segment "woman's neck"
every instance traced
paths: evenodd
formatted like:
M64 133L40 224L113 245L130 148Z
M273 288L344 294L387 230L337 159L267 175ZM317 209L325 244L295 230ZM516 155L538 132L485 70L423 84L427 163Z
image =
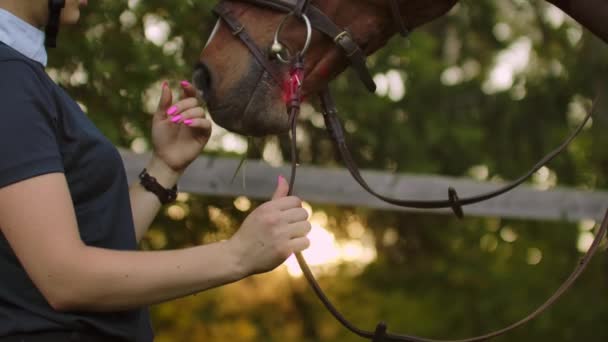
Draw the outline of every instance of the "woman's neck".
M45 1L34 1L12 0L0 0L0 8L6 10L35 27L40 28L45 27L48 14L48 8Z

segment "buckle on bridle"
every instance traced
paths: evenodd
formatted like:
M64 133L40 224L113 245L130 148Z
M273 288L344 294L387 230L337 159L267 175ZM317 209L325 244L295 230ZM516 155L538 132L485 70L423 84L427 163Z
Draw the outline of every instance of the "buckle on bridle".
M347 57L350 58L362 50L360 48L356 43L355 44L351 34L346 30L345 30L339 34L334 38L334 42L338 45L339 45L343 48L345 52ZM343 41L348 38L349 41L350 39L351 44L343 44ZM349 50L349 46L351 47Z
M346 37L351 37L349 32L345 30L339 34L334 38L334 42L339 44L340 41Z

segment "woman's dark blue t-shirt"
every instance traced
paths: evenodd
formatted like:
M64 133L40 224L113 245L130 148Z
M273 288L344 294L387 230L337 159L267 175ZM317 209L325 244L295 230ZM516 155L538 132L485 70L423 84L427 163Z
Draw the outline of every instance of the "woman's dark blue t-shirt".
M42 65L27 58L6 45L0 43L0 188L37 176L50 173L65 173L76 214L81 238L87 245L116 250L136 250L136 241L126 175L120 154L110 141L102 134L68 95L48 77ZM110 313L57 312L50 306L30 279L4 237L0 232L0 336L18 333L55 330L96 331L123 338L129 341L147 342L153 340L147 309ZM53 227L48 227L49 238L54 234ZM25 207L23 214L28 215Z

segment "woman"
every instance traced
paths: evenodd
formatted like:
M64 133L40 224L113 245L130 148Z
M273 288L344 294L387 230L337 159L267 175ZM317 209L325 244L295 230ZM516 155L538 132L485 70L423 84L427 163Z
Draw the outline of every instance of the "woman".
M298 197L286 197L288 184L281 176L272 200L253 211L232 238L226 242L173 251L151 252L135 251L137 242L145 233L162 204L175 200L175 183L207 142L212 129L190 83L182 82L183 99L174 103L169 87L164 83L158 111L154 115L152 133L154 156L140 176L141 181L128 188L121 158L116 149L91 123L73 100L46 75L45 35L39 28L47 27L47 45L52 45L57 28L53 23L72 24L77 22L85 0L0 0L0 207L0 341L152 341L153 337L145 306L180 297L239 280L250 275L275 269L292 253L307 248L310 223Z

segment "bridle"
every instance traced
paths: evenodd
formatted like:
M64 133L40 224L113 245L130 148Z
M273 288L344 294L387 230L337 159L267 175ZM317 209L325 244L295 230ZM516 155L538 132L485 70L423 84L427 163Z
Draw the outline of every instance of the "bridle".
M368 185L361 175L351 155L346 143L343 129L338 117L338 112L328 87L320 95L326 127L352 176L366 191L384 201L398 206L423 209L451 208L459 219L463 217L462 206L485 201L510 191L523 183L544 165L561 153L582 130L594 112L595 104L578 128L557 148L541 160L527 173L510 184L491 192L475 196L460 199L455 189L448 188L448 200L424 201L395 199L378 194ZM572 285L585 269L597 250L608 229L608 210L591 246L571 274L551 297L537 309L524 318L502 329L484 335L458 340L439 340L389 333L385 323L379 323L373 332L358 328L342 315L325 294L317 282L301 253L296 253L296 257L305 276L313 290L331 314L346 328L358 336L377 342L387 341L434 342L469 342L482 341L502 335L525 324L540 315L559 299ZM352 37L348 30L340 28L325 14L307 0L235 0L286 13L302 19L305 23L329 38L341 49L365 86L370 91L375 91L375 85L367 67L365 54ZM283 49L277 39L284 22L278 27L273 46L266 50L261 49L249 35L243 25L237 20L228 7L227 0L220 2L213 11L228 25L234 36L239 38L248 48L254 57L280 86L285 82L272 59L272 54L277 55L276 59L281 60ZM288 80L287 112L290 119L292 139L291 147L292 161L290 184L290 194L293 193L297 165L296 120L302 99L301 94L301 85L303 81L303 60L306 47L289 59L283 60L291 65ZM400 10L398 0L388 0L397 32L406 37L409 32ZM312 34L307 32L307 42Z
M235 0L239 2L246 2L261 7L292 14L297 17L306 16L315 30L322 33L334 42L343 52L348 59L351 66L369 91L374 92L376 87L370 72L367 67L365 53L354 40L349 31L336 25L328 16L316 7L309 4L309 0ZM249 35L244 27L234 16L226 5L226 1L221 1L213 10L229 27L235 36L239 37L243 43L247 46L256 59L276 81L282 82L281 77L277 77L276 70L269 61L269 56L265 49L260 49ZM403 36L407 36L409 32L400 12L397 0L388 0L391 4L393 17L398 30Z
M246 29L236 18L227 5L230 0L223 0L214 8L214 12L224 21L235 36L243 42L257 61L279 85L288 84L286 104L290 122L292 138L291 146L292 162L289 194L293 193L297 167L296 122L302 100L301 87L304 77L304 56L311 38L311 29L322 33L334 42L349 60L351 66L369 91L375 91L375 85L366 63L366 56L347 29L340 28L325 14L307 0L232 0L286 13L302 20L307 25L307 35L306 42L302 50L287 57L283 56L285 49L277 39L286 21L284 19L277 29L273 45L268 49L261 49L249 35ZM463 206L485 201L503 194L521 185L537 171L567 148L583 129L595 111L595 103L582 122L563 143L541 160L528 172L511 183L491 192L464 198L460 198L454 188L448 188L448 199L429 201L395 199L384 196L373 190L363 178L347 146L344 131L338 116L337 108L331 95L330 91L327 87L319 93L326 127L346 166L353 177L367 192L384 201L398 206L421 209L451 208L457 217L463 218ZM572 285L585 269L596 252L608 228L608 209L592 244L571 274L551 297L526 317L502 329L483 335L465 339L453 340L439 340L389 333L385 323L379 323L373 332L358 328L342 315L325 294L317 282L301 253L296 253L296 257L305 276L313 290L331 314L346 328L358 336L369 339L375 342L388 341L433 342L469 342L482 341L502 335L531 321L553 305ZM402 14L397 0L388 0L396 31L407 37L409 31ZM291 66L287 80L282 76L274 59Z

